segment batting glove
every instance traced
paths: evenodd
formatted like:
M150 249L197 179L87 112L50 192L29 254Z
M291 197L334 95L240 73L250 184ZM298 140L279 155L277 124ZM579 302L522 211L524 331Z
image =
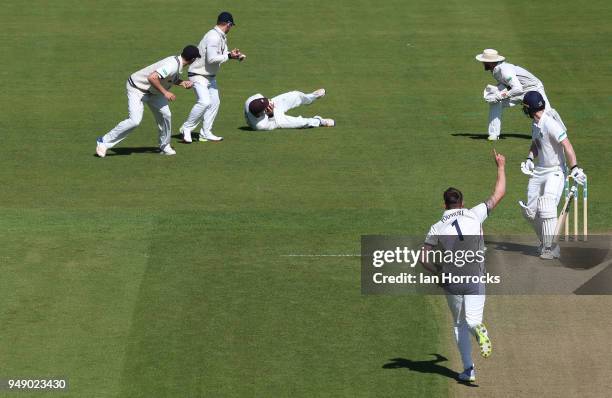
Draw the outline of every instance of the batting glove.
M533 162L533 159L529 158L528 158L523 162L521 164L521 169L522 173L523 173L530 176L534 174L533 173L535 166Z
M586 181L587 177L583 170L577 165L576 165L571 168L571 172L570 176L574 179L574 181L583 186Z

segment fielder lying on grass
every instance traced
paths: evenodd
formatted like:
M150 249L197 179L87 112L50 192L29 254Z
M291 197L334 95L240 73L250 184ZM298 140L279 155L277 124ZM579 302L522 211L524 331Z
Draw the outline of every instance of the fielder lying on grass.
M245 104L244 114L247 123L253 130L273 130L279 128L299 128L322 127L334 127L336 122L332 119L326 119L319 116L315 116L311 118L305 118L301 116L296 117L287 115L286 112L297 107L310 104L315 100L324 96L326 92L322 88L308 94L298 91L293 91L279 95L270 99L260 94L256 94L248 98Z

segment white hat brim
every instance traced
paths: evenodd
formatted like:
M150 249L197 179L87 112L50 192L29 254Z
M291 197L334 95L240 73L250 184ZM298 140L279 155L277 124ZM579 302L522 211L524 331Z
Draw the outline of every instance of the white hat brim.
M491 57L485 58L484 54L479 54L475 57L477 61L484 62L497 62L504 61L505 59L505 57L498 55Z

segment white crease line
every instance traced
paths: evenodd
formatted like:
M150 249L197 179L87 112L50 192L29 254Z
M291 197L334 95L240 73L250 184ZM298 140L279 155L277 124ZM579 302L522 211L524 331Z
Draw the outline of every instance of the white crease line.
M361 255L359 254L290 254L286 255L279 255L282 257L361 257Z

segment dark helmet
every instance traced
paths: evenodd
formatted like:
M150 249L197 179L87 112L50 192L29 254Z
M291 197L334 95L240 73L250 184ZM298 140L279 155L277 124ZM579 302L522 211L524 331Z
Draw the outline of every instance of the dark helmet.
M267 98L263 97L264 98L259 98L255 99L250 102L248 107L250 112L255 116L258 117L267 108L269 104L269 100Z
M532 118L535 113L541 110L545 109L546 102L541 94L537 91L528 91L524 96L522 103L524 113L528 116Z

